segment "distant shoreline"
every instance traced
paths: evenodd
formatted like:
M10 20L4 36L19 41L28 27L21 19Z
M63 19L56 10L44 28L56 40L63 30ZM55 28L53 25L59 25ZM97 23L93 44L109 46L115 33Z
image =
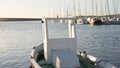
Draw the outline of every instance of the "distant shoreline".
M0 22L3 21L40 21L42 19L40 18L0 18Z

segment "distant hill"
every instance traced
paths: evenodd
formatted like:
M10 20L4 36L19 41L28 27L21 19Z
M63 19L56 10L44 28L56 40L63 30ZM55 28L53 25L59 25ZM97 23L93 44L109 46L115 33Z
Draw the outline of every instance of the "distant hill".
M0 21L34 21L41 20L41 18L0 18Z

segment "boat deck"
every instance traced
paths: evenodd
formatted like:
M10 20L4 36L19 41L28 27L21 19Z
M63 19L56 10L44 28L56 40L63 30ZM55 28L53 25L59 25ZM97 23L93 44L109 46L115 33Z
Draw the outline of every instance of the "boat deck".
M43 49L40 51L39 52L36 62L37 61L38 64L43 68L56 68L51 64L47 64L45 59L44 56L44 50Z
M36 62L37 60L37 62L41 67L42 68L56 68L51 64L47 64L44 57L44 50L43 49L40 51L39 52ZM84 59L80 56L78 55L79 58L80 68L95 68L95 66L89 63L90 62Z

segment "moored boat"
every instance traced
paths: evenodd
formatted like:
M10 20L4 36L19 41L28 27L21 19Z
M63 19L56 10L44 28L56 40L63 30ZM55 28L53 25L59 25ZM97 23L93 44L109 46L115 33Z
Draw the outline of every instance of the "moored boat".
M91 55L86 53L85 51L81 52L76 50L76 39L75 22L75 18L45 18L41 21L43 21L43 25L44 37L43 43L42 43L38 46L34 47L31 53L31 59L30 57L31 63L31 64L30 68L118 68L116 67L112 64L107 61L99 59ZM68 20L69 32L69 38L58 38L50 39L48 36L48 28L47 21L50 20Z
M90 18L90 20L88 22L92 25L102 25L103 24L101 20L96 18Z

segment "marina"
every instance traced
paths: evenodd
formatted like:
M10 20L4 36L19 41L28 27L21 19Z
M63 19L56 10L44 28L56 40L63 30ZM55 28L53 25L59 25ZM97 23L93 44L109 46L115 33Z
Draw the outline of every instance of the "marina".
M120 1L118 0L56 0L45 0L41 1L37 0L27 0L23 2L22 0L18 1L12 0L14 1L1 1L0 4L1 9L0 13L0 64L0 68L119 68L120 66L120 42L119 44L120 38L120 8L119 10L120 4L119 6Z
M20 21L22 22L6 22L0 23L0 44L1 42L0 51L0 58L2 58L0 61L0 68L28 68L30 64L30 55L32 48L38 45L40 45L40 42L41 44L43 39L42 30L42 26L41 22L37 21L32 21L26 22ZM120 62L119 64L120 57L119 53L120 55L119 49L120 49L119 45L120 37L119 33L120 28L119 25L112 25L108 26L106 25L98 26L80 25L76 24L76 28L77 34L76 32L77 40L77 51L85 51L90 54L97 57L98 58L108 61L113 64L117 66L119 68ZM53 29L55 33L49 35L51 36L48 36L52 38L56 37L58 38L61 37L67 37L68 35L64 34L68 31L66 30L68 25L67 24L55 23L49 23L50 27L49 26L50 30L52 27ZM58 27L63 27L61 28L56 28ZM54 26L56 27L53 28L53 26ZM51 30L50 32L52 32Z

